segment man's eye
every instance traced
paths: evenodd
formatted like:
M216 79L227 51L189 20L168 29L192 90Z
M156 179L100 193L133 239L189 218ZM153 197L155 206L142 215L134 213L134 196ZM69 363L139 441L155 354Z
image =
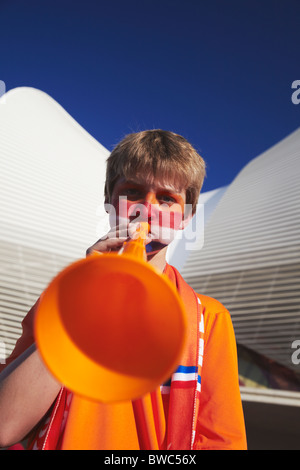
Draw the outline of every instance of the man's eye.
M162 195L159 197L159 201L160 200L167 203L172 203L176 202L174 198L171 196L166 195Z
M129 196L136 196L140 195L140 191L138 189L132 188L126 188L122 191L124 195Z

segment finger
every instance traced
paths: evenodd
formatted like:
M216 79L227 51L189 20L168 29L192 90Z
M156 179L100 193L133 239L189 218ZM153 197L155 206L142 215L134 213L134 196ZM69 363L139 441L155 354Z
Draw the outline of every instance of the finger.
M111 229L109 233L108 231L107 238L119 238L123 240L123 241L127 239L128 237L128 226L127 226L121 225L123 226L117 226Z
M87 256L91 254L96 251L102 253L114 251L118 251L120 249L124 242L125 241L119 238L108 238L105 240L100 240L90 247L86 252Z

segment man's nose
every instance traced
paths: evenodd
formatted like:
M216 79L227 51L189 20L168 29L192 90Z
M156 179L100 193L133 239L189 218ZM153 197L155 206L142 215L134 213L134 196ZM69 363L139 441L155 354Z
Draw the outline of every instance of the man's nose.
M151 191L147 192L144 199L144 203L146 206L149 205L157 204L158 202L156 196L157 195L153 192L149 192Z
M147 193L137 204L133 204L130 211L131 215L135 214L135 217L139 217L140 219L150 221L150 219L152 220L156 220L159 211L157 206L158 202L154 193Z
M140 205L142 209L142 212L145 218L150 218L152 212L152 218L153 216L155 211L155 207L157 210L157 206L158 202L155 193L151 192L147 192L144 196L139 202Z

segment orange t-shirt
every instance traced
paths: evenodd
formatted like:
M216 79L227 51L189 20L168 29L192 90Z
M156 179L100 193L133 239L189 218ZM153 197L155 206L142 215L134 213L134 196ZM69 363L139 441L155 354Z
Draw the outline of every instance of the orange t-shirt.
M197 294L202 304L204 321L204 351L201 378L200 406L198 416L194 445L194 449L222 449L243 450L247 448L244 419L239 387L237 355L235 336L230 315L226 308L218 301L210 297ZM12 354L5 364L1 365L0 372L30 346L34 342L33 329L34 316L38 304L38 300L22 322L23 332ZM163 400L166 417L166 423L169 407L169 394L163 394Z
M194 449L222 449L243 450L247 448L244 418L239 386L237 353L235 335L230 315L227 309L218 301L208 296L199 295L203 309L204 321L204 351L201 382L200 405L194 445Z

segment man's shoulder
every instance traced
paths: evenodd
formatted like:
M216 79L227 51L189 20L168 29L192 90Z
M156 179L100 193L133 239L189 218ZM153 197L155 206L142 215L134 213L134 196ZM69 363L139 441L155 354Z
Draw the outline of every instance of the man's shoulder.
M204 330L208 336L210 332L214 331L214 337L218 337L218 330L221 335L226 331L232 331L232 321L230 313L228 310L221 302L214 298L206 295L196 294L200 300L202 308L204 324Z
M196 293L196 294L200 301L202 306L203 312L203 313L207 312L211 313L215 313L215 314L224 312L225 313L229 313L227 309L221 302L214 298L206 295Z
M183 282L193 289L194 292L200 301L202 306L202 312L206 313L206 317L208 313L213 314L224 313L226 316L226 314L230 316L228 311L227 309L221 302L214 298L209 296L197 293L188 283L174 266L170 265L167 264L167 270L168 268L167 274L176 273L178 279L181 279L181 282Z

